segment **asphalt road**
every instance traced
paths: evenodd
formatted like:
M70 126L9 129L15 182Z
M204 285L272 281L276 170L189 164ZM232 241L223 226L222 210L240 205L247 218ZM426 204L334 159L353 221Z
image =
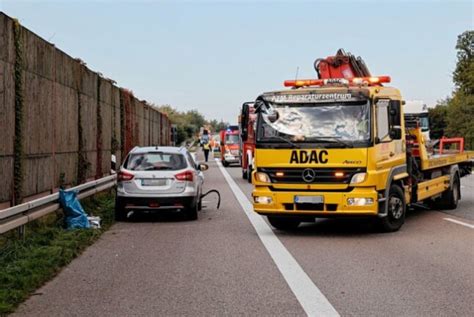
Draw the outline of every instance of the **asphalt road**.
M117 223L98 241L20 307L14 316L214 316L231 315L290 316L305 315L303 300L290 284L292 272L282 273L280 263L288 258L275 256L263 241L276 235L275 243L281 243L305 273L306 278L320 291L341 316L472 316L474 309L474 228L446 220L448 218L474 226L474 175L462 179L462 200L457 210L449 213L437 211L421 210L410 211L405 224L399 232L387 234L378 233L368 221L331 219L303 225L296 232L286 233L274 230L262 238L253 226L215 162L210 162L210 170L206 172L206 187L219 189L223 198L220 210L216 210L214 198L206 198L206 208L200 213L198 221L189 222L174 214L134 216L131 222ZM244 194L250 198L251 185L241 179L240 167L228 167L227 171Z

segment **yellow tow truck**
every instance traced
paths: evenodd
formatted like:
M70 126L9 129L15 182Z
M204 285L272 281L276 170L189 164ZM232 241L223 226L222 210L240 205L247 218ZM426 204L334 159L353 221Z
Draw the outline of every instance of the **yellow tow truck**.
M378 218L383 231L389 232L398 230L404 223L407 206L422 202L450 209L455 209L461 196L460 187L460 178L471 173L474 152L463 151L461 147L447 153L441 149L428 149L419 125L404 122L403 101L398 89L382 85L390 81L390 76L370 77L334 78L286 81L285 85L294 89L264 93L257 98L255 104L257 115L254 171L252 177L254 188L252 195L254 210L259 214L267 216L271 225L280 230L293 230L302 222L310 222L318 218L361 216Z

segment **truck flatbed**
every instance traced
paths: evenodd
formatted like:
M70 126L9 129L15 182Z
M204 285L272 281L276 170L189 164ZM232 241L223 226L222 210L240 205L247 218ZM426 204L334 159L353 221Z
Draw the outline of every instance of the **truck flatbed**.
M474 160L474 151L453 151L449 153L441 154L430 154L426 147L426 142L425 142L420 128L409 130L410 134L415 136L417 140L422 140L420 141L418 147L421 165L421 170L425 171L427 170L450 166L451 165L463 163L468 163Z
M474 151L467 151L460 153L440 154L430 155L425 159L421 159L421 169L426 170L457 164L474 160Z

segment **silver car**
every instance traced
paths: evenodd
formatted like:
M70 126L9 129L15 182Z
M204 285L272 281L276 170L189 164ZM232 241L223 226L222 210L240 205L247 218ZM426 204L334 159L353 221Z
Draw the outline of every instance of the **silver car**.
M183 211L189 220L197 220L198 212L201 208L201 197L204 178L202 172L208 169L207 164L197 164L191 154L184 147L135 147L127 156L118 173L115 215L116 220L125 220L130 211L168 210Z

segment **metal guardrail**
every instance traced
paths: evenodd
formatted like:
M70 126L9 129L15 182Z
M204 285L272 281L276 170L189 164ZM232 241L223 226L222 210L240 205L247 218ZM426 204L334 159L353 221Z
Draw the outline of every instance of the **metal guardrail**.
M59 201L59 193L56 193L25 203L12 207L6 209L0 210L0 235L11 230L22 227L28 223L55 211L60 208ZM113 187L116 183L116 175L111 175L106 177L102 178L67 189L66 191L72 191L77 190L79 199L84 198Z

